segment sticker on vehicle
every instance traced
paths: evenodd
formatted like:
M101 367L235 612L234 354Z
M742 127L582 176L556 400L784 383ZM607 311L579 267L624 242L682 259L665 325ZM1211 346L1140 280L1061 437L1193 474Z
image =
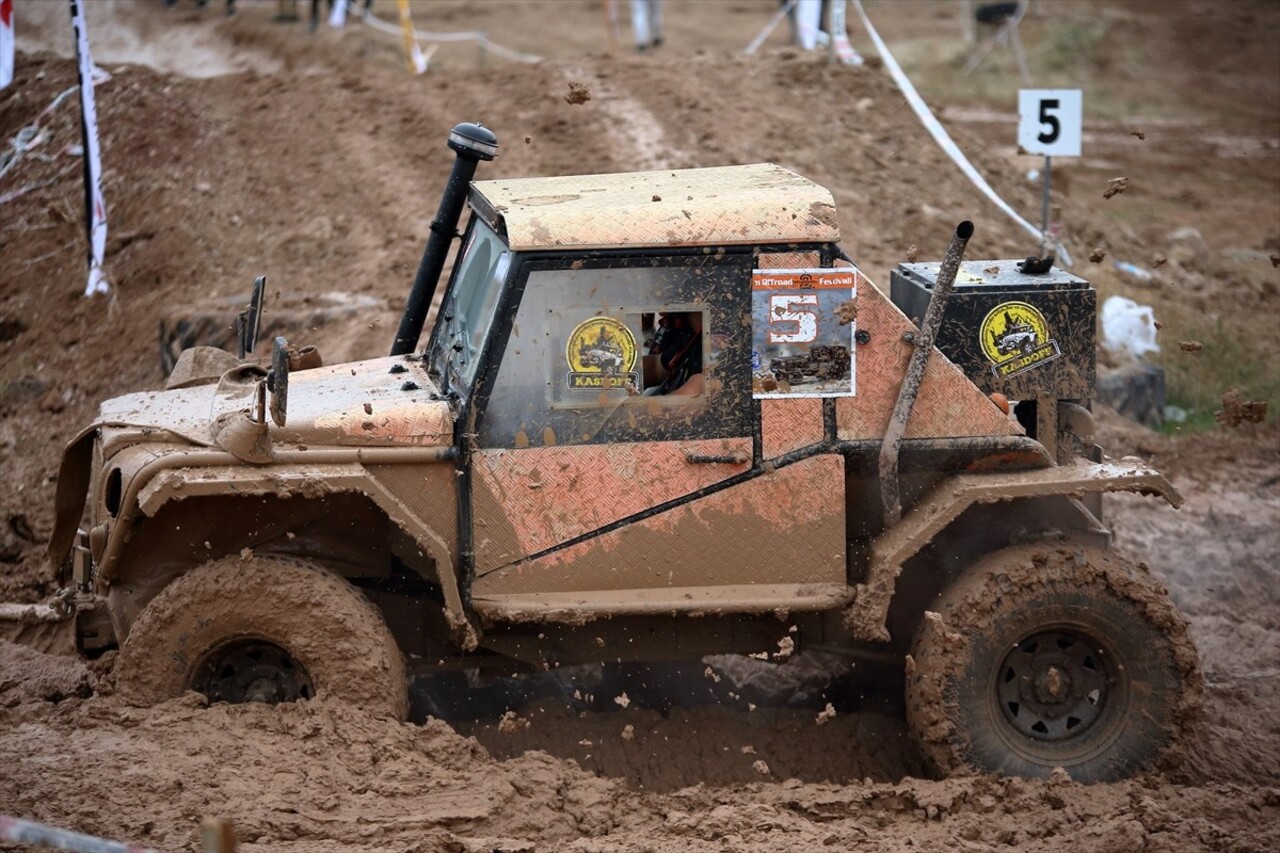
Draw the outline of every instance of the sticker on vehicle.
M810 269L756 269L752 275L753 342L752 351L753 393L754 398L827 397L853 396L855 392L854 350L856 286L859 274L855 269L814 268Z
M983 352L992 363L992 372L995 377L1006 378L1024 372L1060 357L1061 353L1058 343L1051 337L1047 323L1042 313L1031 305L1024 302L1007 302L996 306L987 314L980 327L980 345Z
M566 357L570 368L565 379L569 390L588 390L595 391L639 386L639 377L636 371L637 349L634 335L624 323L609 317L592 317L576 326L569 337L566 348Z

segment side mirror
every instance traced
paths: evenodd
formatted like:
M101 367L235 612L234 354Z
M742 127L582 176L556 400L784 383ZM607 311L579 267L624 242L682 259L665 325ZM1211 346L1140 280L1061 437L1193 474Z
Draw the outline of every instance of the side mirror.
M265 381L271 396L269 409L272 421L279 427L285 426L287 405L289 372L289 362L288 343L284 337L274 338L271 366Z
M238 358L243 359L255 349L260 329L261 315L265 289L266 275L256 277L253 286L250 301L247 307L237 315L236 330L238 345Z

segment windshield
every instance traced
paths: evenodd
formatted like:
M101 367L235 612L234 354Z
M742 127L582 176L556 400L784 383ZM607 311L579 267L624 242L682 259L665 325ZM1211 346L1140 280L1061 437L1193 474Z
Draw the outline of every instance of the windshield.
M481 219L473 218L468 238L459 255L449 287L439 313L428 356L431 372L438 377L444 390L465 394L472 385L485 341L493 324L497 304L510 262L511 255L504 242Z

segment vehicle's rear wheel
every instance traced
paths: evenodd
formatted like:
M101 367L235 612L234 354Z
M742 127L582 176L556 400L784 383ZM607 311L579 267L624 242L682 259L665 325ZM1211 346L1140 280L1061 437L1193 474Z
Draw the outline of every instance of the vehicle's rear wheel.
M914 670L907 679L908 723L926 758L941 772L971 770L1041 778L1061 766L1078 782L1113 781L1163 760L1174 761L1181 751L1176 748L1197 716L1203 686L1198 660L1185 623L1161 586L1147 571L1110 552L1077 546L1044 544L1006 549L981 560L944 591L924 619L912 650Z
M328 571L299 560L282 557L232 558L208 563L176 579L148 604L131 628L116 667L117 689L128 701L148 705L195 689L213 701L276 703L331 696L402 719L407 716L407 681L403 657L379 612L353 585Z

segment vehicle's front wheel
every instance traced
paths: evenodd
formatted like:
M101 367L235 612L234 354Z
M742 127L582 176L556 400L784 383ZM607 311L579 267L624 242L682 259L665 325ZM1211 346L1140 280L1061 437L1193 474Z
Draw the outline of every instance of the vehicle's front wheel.
M1176 747L1197 716L1203 687L1197 656L1186 626L1161 585L1145 570L1110 552L1071 545L1017 546L989 556L967 571L943 592L923 621L912 651L913 670L906 681L909 726L927 758L942 774L959 769L1043 778L1060 766L1081 783L1116 780L1179 753Z
M407 714L407 681L403 657L379 612L352 584L330 572L300 560L283 557L235 557L204 564L172 582L149 603L132 626L116 666L117 690L129 701L146 705L196 690L213 701L277 703L329 695L403 720Z

